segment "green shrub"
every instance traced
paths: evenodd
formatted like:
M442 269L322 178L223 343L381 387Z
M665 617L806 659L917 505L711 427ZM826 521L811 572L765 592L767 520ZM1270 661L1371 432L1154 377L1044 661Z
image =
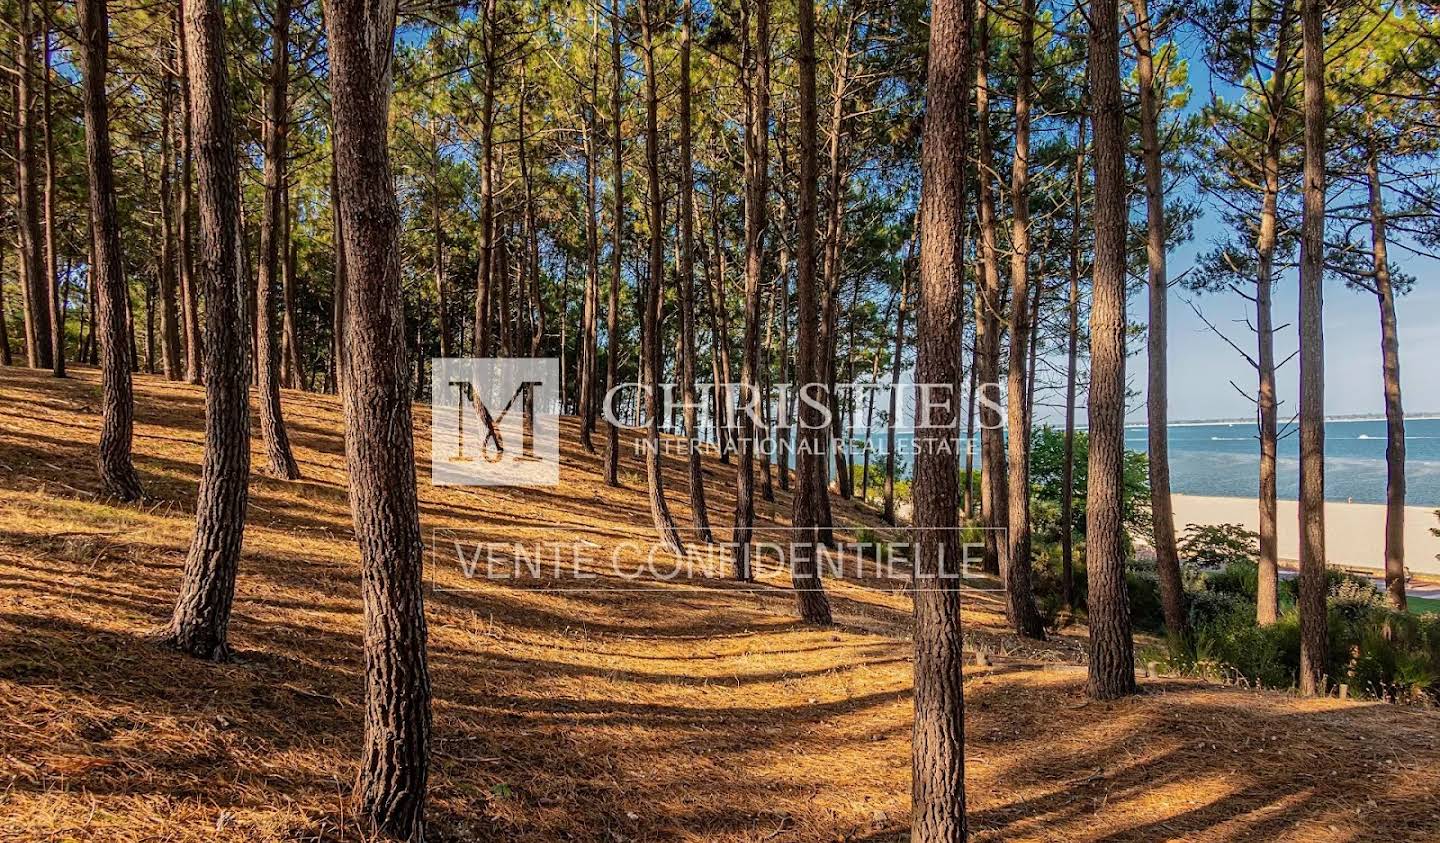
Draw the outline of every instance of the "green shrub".
M1230 615L1237 613L1248 613L1250 623L1254 623L1255 604L1253 599L1243 595L1222 591L1197 591L1186 593L1187 618L1191 629L1199 629L1211 626Z
M1192 523L1186 525L1183 537L1178 544L1179 555L1186 564L1196 568L1222 568L1234 564L1257 565L1259 552L1258 544L1259 534L1245 529L1241 524L1197 525Z
M1203 576L1203 584L1206 591L1248 599L1253 604L1258 594L1258 565L1252 561L1232 561L1225 564L1221 570L1208 573Z

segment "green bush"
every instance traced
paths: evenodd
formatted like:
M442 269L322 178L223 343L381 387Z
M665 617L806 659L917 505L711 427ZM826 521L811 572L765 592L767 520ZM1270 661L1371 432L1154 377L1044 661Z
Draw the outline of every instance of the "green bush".
M1178 544L1179 555L1185 563L1196 568L1220 568L1237 563L1258 564L1259 549L1258 544L1259 534L1245 529L1241 524L1197 525L1192 523L1186 525L1183 537Z
M1206 591L1248 599L1253 604L1258 596L1258 565L1253 562L1239 561L1228 562L1221 570L1204 575L1203 582Z

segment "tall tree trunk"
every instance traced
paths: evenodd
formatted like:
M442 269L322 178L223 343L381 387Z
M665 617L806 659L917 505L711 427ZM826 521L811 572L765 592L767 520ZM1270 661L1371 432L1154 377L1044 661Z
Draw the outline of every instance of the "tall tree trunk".
M909 242L909 253L902 267L902 283L894 337L888 405L886 441L886 474L884 487L882 517L886 524L895 524L895 484L897 464L896 455L896 434L900 409L899 395L907 311L909 303L911 269L914 263L916 246L919 238L919 219ZM961 61L968 64L970 59L968 43L960 48L962 54ZM960 26L968 34L968 26L963 22L950 24ZM968 107L968 94L966 104L961 108Z
M180 166L180 181L176 213L176 231L180 293L185 336L186 382L199 385L203 377L203 329L200 321L198 289L194 273L193 251L191 234L193 182L193 151L191 111L190 77L187 54L183 41L183 2L177 4L173 22L179 70L178 83L180 90L180 119L176 125Z
M1033 70L1034 23L1035 9L1034 0L1021 0L1015 98L1015 145L1011 177L1012 218L1011 225L1011 295L1009 325L1011 340L1007 374L1008 478L1008 565L1002 567L1002 580L1007 595L1006 612L1009 622L1019 635L1044 640L1044 625L1034 602L1032 592L1027 393L1027 367L1031 337L1030 240L1028 211L1030 104Z
M432 275L437 297L437 318L439 338L439 353L442 358L451 357L450 329L448 315L448 295L445 282L444 245L441 188L439 168L440 162L438 132L435 122L436 118L433 114L430 119L430 136L431 142L429 168L430 172L432 214L431 219L433 243L432 266Z
M1004 295L999 274L999 253L994 188L993 154L989 121L989 39L988 0L980 0L976 37L977 183L980 268L976 307L977 376L982 393L993 385L998 393L1001 328ZM981 518L984 546L982 568L989 573L1002 574L1008 567L1008 491L1003 421L997 405L987 400L981 402L980 415L981 437Z
M664 239L663 202L660 180L658 110L659 103L657 69L651 19L650 0L639 0L639 9L646 88L646 115L645 142L649 223L649 260L643 337L644 378L647 388L647 448L646 461L648 493L653 523L663 542L677 554L684 554L684 545L665 498L660 434L662 403L661 391L663 328Z
M1124 452L1126 295L1125 290L1125 251L1127 228L1124 113L1121 97L1117 0L1099 0L1092 4L1088 56L1089 85L1093 96L1095 206L1093 215L1095 243L1091 317L1091 373L1088 406L1089 447L1087 477L1087 552L1088 606L1091 649L1087 690L1092 699L1112 699L1136 692L1131 624L1126 580L1121 491Z
M816 127L817 123L816 90L815 15L813 0L800 0L798 7L799 132L800 148L797 232L797 384L813 393L813 388L821 379L818 340L819 318L816 285ZM823 414L807 400L798 401L800 428L796 459L796 487L792 510L793 540L792 581L800 617L808 623L830 625L831 612L819 572L818 558L824 489L825 437ZM811 394L812 401L823 396Z
M848 9L837 40L832 71L831 111L828 133L828 159L830 166L828 181L826 227L823 243L820 354L832 412L830 438L836 474L837 493L846 501L853 497L853 477L849 467L848 425L840 409L840 399L835 389L840 288L843 281L843 263L842 246L845 234L845 211L849 177L844 140L850 81L851 42L860 5L847 2ZM822 484L822 523L827 533L832 523L828 487Z
M346 289L348 273L345 249L344 222L340 205L341 197L339 192L337 154L332 141L331 154L330 190L333 246L332 309L332 363L336 393L344 396L346 380L345 366L346 354L347 294ZM333 121L331 129L333 135Z
M106 97L109 40L107 11L104 0L78 0L77 19L82 65L87 167L90 185L90 219L95 251L92 278L98 292L100 319L99 341L102 360L102 421L99 445L99 471L103 493L125 501L139 500L143 493L131 459L134 406L131 379L132 350L127 329L128 298L123 269Z
M38 193L34 119L36 109L34 56L35 48L35 19L32 0L19 0L19 44L16 51L17 99L17 140L16 151L17 223L19 230L19 256L25 272L21 290L24 294L27 359L31 368L53 368L48 284L45 280L40 220L41 208Z
M1256 310L1257 355L1256 364L1258 379L1257 404L1260 447L1259 478L1259 546L1257 592L1257 622L1261 625L1273 624L1278 618L1278 406L1272 306L1274 254L1278 238L1278 204L1282 148L1282 118L1288 102L1288 76L1292 54L1290 47L1292 3L1281 3L1276 46L1276 60L1267 95L1266 137L1262 161L1262 199L1257 241Z
M258 390L260 423L270 474L286 480L298 479L300 474L290 446L284 422L280 393L281 355L276 296L281 293L279 277L288 248L284 240L284 208L288 123L287 87L289 70L288 56L290 0L276 0L272 13L271 43L272 59L266 94L264 183L264 205L260 236L260 263L256 301L258 325L257 348Z
M743 581L753 580L750 544L754 522L756 424L762 397L758 395L760 342L761 290L767 222L769 90L770 77L769 0L749 0L747 7L753 20L753 34L746 32L746 50L751 60L746 69L745 89L748 96L746 107L744 159L745 180L745 320L742 343L742 365L739 392L739 444L735 525L732 540L735 546L735 577Z
M1303 99L1304 133L1303 204L1301 231L1299 327L1300 402L1299 415L1300 445L1299 542L1300 690L1305 695L1325 694L1328 650L1324 487L1325 475L1323 293L1325 198L1324 6L1321 0L1302 0L1301 9L1304 74Z
M491 312L496 278L496 242L498 235L495 218L494 161L494 145L496 50L494 30L496 23L496 0L484 0L482 8L483 40L482 98L481 117L480 204L481 220L474 319L474 356L483 358L491 355Z
M917 222L922 232L918 290L915 383L949 387L949 401L928 403L929 417L916 419L916 435L929 440L931 447L916 447L914 475L915 575L914 590L915 644L912 755L911 839L917 843L961 842L969 837L965 809L964 765L963 642L959 583L954 577L955 562L963 553L958 512L958 459L952 447L958 425L959 356L961 311L965 306L964 283L965 166L969 143L966 119L969 86L973 81L969 44L973 6L963 0L935 0L931 17L925 124L921 152L921 204Z
M611 146L613 175L613 206L611 272L607 306L606 371L606 396L620 384L618 380L620 287L622 283L622 258L624 234L624 184L621 95L624 69L621 57L621 0L612 0L611 18L612 106ZM607 443L604 464L605 482L612 487L619 487L618 469L620 456L619 427L607 413Z
M522 285L528 296L529 355L533 358L540 357L546 331L546 318L539 261L538 230L533 184L529 168L525 103L527 98L527 77L522 63L518 116L518 156L523 192L523 220L525 255ZM526 424L533 423L533 409L527 400Z
M282 351L282 385L288 388L305 388L304 372L301 360L301 346L297 330L296 316L297 246L292 235L294 214L289 183L285 181L281 201L282 222L280 239L281 299L282 316L281 325Z
M400 264L400 217L386 141L396 12L394 0L326 3L332 92L347 271L346 447L355 529L361 555L365 624L366 690L364 745L356 792L360 813L379 836L419 842L423 837L431 720L422 583L423 546L419 525L410 398L408 390Z
M791 351L789 270L791 262L789 231L788 172L786 123L782 117L778 122L777 147L780 159L779 210L776 230L779 249L779 261L775 294L779 299L780 330L779 345L779 373L782 383L786 385L786 392L779 396L777 407L776 450L779 488L784 491L790 491L790 460L793 410L791 405L794 357Z
M45 286L50 325L51 365L53 377L65 377L65 303L61 294L55 231L56 179L55 144L52 128L52 106L51 102L52 70L50 39L53 24L51 0L42 0L43 25L42 30L42 134L44 147L45 173L43 192L43 226L45 245Z
M720 203L718 186L712 182L709 197L710 203L713 253L706 249L711 278L711 283L707 285L711 333L711 356L719 375L713 393L718 444L721 462L728 465L730 453L734 450L735 410L730 398L730 387L733 383L730 350L731 346L727 302L728 285L725 246L722 236Z
M1393 286L1388 264L1387 225L1378 166L1378 144L1372 139L1368 149L1366 167L1371 225L1375 286L1380 314L1383 390L1385 404L1387 438L1386 451L1387 477L1385 544L1385 577L1387 594L1392 607L1401 612L1407 611L1404 554L1404 526L1406 493L1404 416L1401 391L1398 335Z
M1067 350L1060 528L1062 553L1062 593L1064 606L1072 611L1075 605L1074 582L1074 479L1079 330L1081 251L1080 235L1083 204L1086 118L1082 104L1077 120L1077 139L1074 166L1069 262L1069 297L1067 309Z
M0 365L7 366L13 365L12 353L9 342L7 310L5 304L3 277L0 277ZM4 257L4 238L0 236L0 271L3 271ZM82 342L82 356L84 347Z
M760 442L759 455L760 492L762 500L773 503L775 499L771 468L771 456L773 445L771 421L771 396L773 392L773 369L775 322L778 300L781 294L786 270L785 257L782 253L780 265L773 272L770 287L764 333L761 349L761 365L758 384L760 399Z
M223 13L217 0L184 0L185 48L188 55L200 243L198 272L205 287L206 436L195 528L174 612L165 636L174 647L199 658L221 660L228 658L227 632L246 517L250 465L248 384L250 379L249 336L243 242L240 237L238 162L226 59Z
M975 344L972 336L970 355L972 363L969 374L969 381L966 396L967 407L966 418L965 451L963 501L962 506L967 522L975 516L974 485L974 465L977 373Z
M578 411L581 427L581 443L587 453L595 453L593 434L596 422L598 347L597 327L599 302L600 250L598 227L598 204L597 171L599 166L597 144L599 133L598 100L600 10L596 9L592 36L590 57L591 71L585 137L585 180L587 273L582 308L582 325L580 333L580 371L578 381Z
M680 188L678 222L680 239L678 259L682 329L682 383L690 500L697 541L707 544L714 541L709 523L698 435L698 400L695 387L696 367L694 264L694 182L692 148L691 78L692 0L685 1L680 50L679 111Z
M180 338L180 317L177 286L177 266L175 242L174 163L173 133L172 128L175 95L170 68L173 55L167 49L161 96L161 157L159 179L162 230L159 272L159 289L163 371L168 381L179 381L183 377Z
M1132 0L1136 18L1135 38L1138 57L1137 70L1140 95L1140 130L1142 143L1147 214L1147 249L1149 306L1147 388L1148 465L1153 526L1153 540L1166 631L1170 636L1184 638L1188 632L1171 497L1168 445L1168 285L1166 259L1166 228L1159 128L1160 104L1154 76L1152 25L1145 0Z

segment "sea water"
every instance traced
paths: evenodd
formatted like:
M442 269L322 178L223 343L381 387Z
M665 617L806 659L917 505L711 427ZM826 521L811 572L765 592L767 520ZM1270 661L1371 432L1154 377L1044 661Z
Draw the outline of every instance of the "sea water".
M1180 494L1253 498L1258 496L1259 440L1255 422L1228 423L1186 423L1170 425L1168 437L1173 492ZM1327 500L1384 504L1386 492L1386 425L1383 419L1327 420L1325 427L1325 490ZM1405 420L1407 504L1417 506L1440 506L1440 418L1417 418ZM1277 495L1284 500L1298 498L1299 437L1297 424L1282 425L1277 448ZM1126 448L1147 451L1147 429L1143 426L1126 427Z

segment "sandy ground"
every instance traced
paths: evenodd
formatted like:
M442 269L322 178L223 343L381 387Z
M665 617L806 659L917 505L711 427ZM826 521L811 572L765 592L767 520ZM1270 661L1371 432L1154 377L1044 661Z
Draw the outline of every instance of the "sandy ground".
M191 531L203 431L203 390L143 375L136 379L136 462L148 500L124 506L95 496L98 375L81 367L62 383L43 373L0 368L0 841L362 841L345 797L356 777L363 715L360 592L335 399L285 391L285 412L304 479L287 483L256 473L229 637L238 660L217 666L159 649L149 636L168 618ZM912 659L910 598L890 580L827 578L837 625L819 629L796 622L789 581L773 576L747 587L727 580L643 589L605 575L578 592L463 578L457 569L436 568L425 595L434 701L429 841L903 841L908 835ZM1440 838L1440 712L1361 701L1310 699L1178 678L1142 679L1143 694L1108 704L1085 697L1086 630L1073 626L1036 645L1009 635L996 595L978 592L964 599L966 650L985 650L991 665L965 668L968 809L976 841L1432 841ZM541 489L435 488L427 478L428 411L417 407L422 527L504 537L546 526L557 537L588 535L603 549L652 535L640 466L627 455L618 490L599 482L599 460L577 446L574 420L563 421L561 486ZM733 508L734 466L705 461L711 519L724 538ZM788 522L789 494L758 504L761 536L773 540ZM689 523L684 466L672 459L665 474L672 510ZM875 512L836 501L837 522L874 523Z
M1326 551L1330 564L1377 569L1383 569L1385 506L1377 504L1330 502L1326 504ZM1209 524L1240 523L1252 530L1258 530L1258 504L1254 499L1174 495L1176 529L1183 532L1187 524ZM1440 527L1434 508L1406 507L1405 528L1406 561L1411 573L1440 574L1440 538L1433 535L1430 528ZM1282 560L1298 560L1298 506L1295 500L1279 500L1278 505L1279 553Z

